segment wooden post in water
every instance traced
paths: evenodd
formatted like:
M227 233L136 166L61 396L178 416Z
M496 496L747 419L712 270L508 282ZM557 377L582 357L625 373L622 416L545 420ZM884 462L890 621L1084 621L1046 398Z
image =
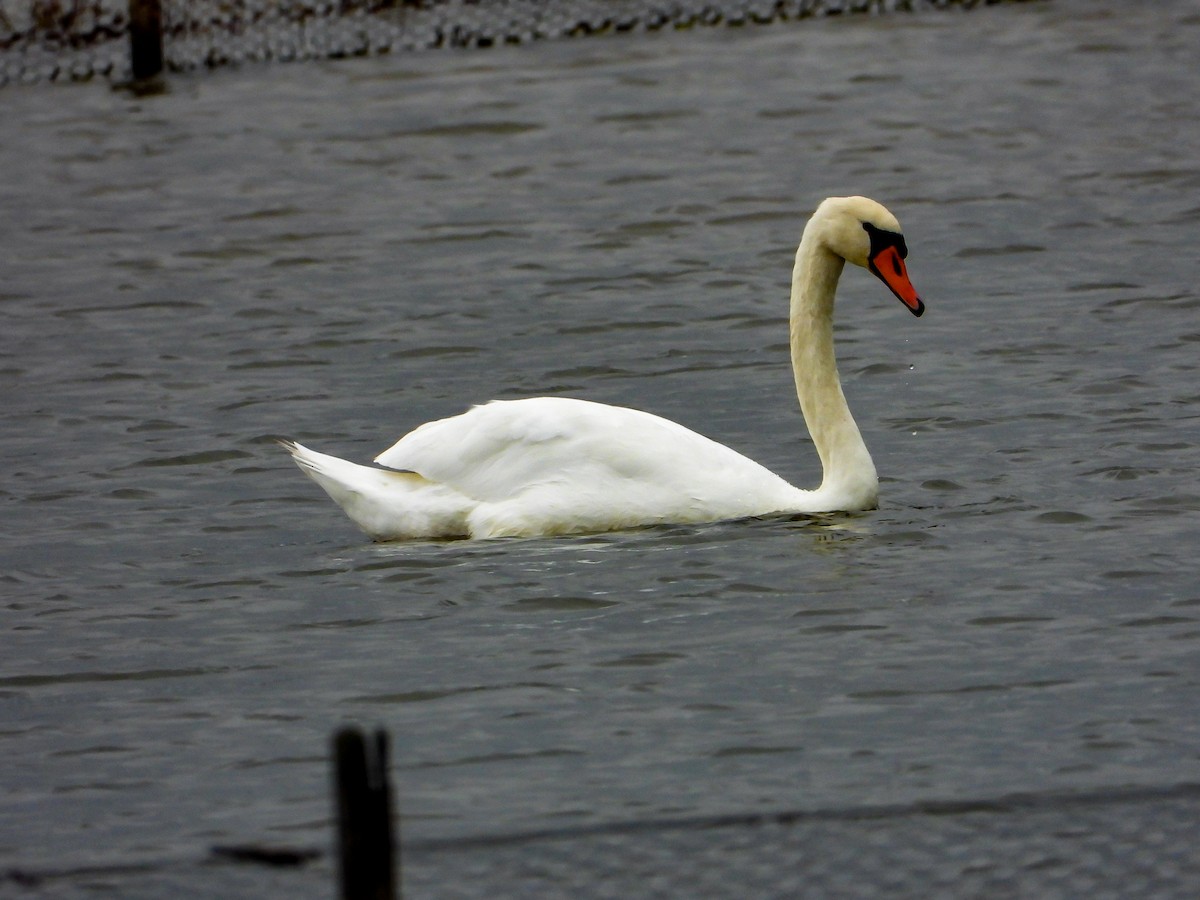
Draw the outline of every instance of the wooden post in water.
M130 26L132 77L134 82L144 81L158 76L163 70L163 54L161 0L128 0Z
M339 841L339 869L342 900L392 900L396 899L397 863L394 859L391 788L388 777L388 750L386 733L378 729L369 741L359 728L347 727L339 731L334 738L335 787Z

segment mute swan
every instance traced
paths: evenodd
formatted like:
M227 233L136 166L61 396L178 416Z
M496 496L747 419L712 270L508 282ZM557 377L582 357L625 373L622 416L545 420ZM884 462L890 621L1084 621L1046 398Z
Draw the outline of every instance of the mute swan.
M802 412L823 466L823 481L817 490L800 490L747 457L673 422L645 412L575 399L545 397L487 403L460 415L421 425L375 459L382 468L365 467L283 440L298 466L327 492L360 528L376 540L427 538L526 536L605 531L655 523L697 523L767 514L863 510L877 507L877 470L844 399L834 356L832 318L836 286L846 261L870 269L916 317L925 309L904 268L907 248L896 218L879 203L863 197L825 199L811 216L797 251L791 289L790 342L794 377Z

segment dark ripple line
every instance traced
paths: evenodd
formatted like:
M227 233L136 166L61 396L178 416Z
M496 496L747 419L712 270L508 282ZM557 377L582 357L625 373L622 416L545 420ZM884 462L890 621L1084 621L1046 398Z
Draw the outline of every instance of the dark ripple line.
M1057 791L1005 794L1001 796L797 810L763 813L636 820L492 835L406 840L403 845L404 853L453 853L472 850L601 837L680 833L735 828L756 828L826 822L870 822L929 816L1000 815L1101 807L1107 805L1140 805L1166 801L1200 800L1200 783L1183 782L1169 785L1147 785L1088 791ZM166 857L114 863L38 869L15 867L0 871L0 882L34 888L48 881L84 876L110 876L146 874L165 871L196 862L194 858ZM277 858L253 860L273 865L303 865L320 858L323 852L314 848L271 848L284 855ZM245 857L235 858L213 847L205 861L247 861Z
M0 677L0 687L31 687L62 684L131 681L143 681L176 678L184 678L222 674L238 670L232 667L198 667L181 669L151 669L138 671L114 672L94 671L53 675L27 675ZM261 665L253 668L266 668Z
M909 818L921 816L958 816L974 814L1009 814L1101 806L1108 804L1142 804L1181 799L1200 799L1200 783L1184 782L1171 785L1153 785L1083 791L1020 792L992 797L966 798L954 800L921 800L905 803L836 807L757 813L638 820L602 823L558 829L540 829L496 835L417 839L404 842L404 851L446 852L595 837L674 832L699 831L739 827L787 826L811 822L853 822Z

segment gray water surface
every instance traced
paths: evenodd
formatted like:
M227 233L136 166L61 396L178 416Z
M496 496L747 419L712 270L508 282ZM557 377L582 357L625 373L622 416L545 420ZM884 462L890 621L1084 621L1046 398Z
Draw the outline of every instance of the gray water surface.
M346 721L389 729L407 838L430 839L656 818L1200 782L1200 600L1194 557L1200 538L1200 316L1195 243L1200 220L1200 17L1187 0L1142 4L1061 0L956 13L864 17L237 70L172 79L167 95L138 99L96 85L5 89L0 147L0 447L4 537L0 547L0 866L72 866L192 855L213 844L256 842L324 846L328 839L327 736ZM848 271L839 296L839 357L845 389L884 480L876 513L671 527L566 539L374 545L273 444L281 434L365 462L413 426L487 399L556 394L636 406L679 420L809 487L821 477L790 386L785 315L791 259L807 214L824 195L870 194L901 217L927 315L913 320L869 274Z

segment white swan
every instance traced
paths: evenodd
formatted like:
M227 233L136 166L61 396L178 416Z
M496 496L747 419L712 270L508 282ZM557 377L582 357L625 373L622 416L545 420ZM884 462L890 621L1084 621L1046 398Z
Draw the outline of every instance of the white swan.
M826 199L810 217L797 252L791 288L790 333L792 365L801 408L823 466L823 481L817 490L800 490L741 454L668 420L645 412L575 399L548 397L494 402L418 427L374 460L384 468L362 466L285 441L296 463L344 509L351 519L376 540L426 538L526 536L604 531L657 523L697 523L767 514L862 510L876 507L878 482L875 467L844 399L834 356L832 320L835 291L845 260L867 268L881 279L915 316L925 309L905 270L906 245L895 217L879 203L863 197Z

